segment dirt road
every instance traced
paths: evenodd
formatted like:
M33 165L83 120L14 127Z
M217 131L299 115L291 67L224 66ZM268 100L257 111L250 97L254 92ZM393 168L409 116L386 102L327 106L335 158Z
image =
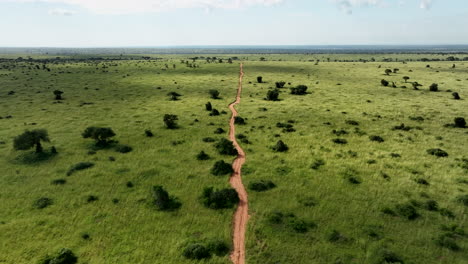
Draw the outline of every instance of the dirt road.
M238 156L234 161L232 166L233 166L234 171L230 179L230 184L238 193L240 201L233 219L233 251L230 256L233 263L236 264L245 264L245 236L248 217L248 199L246 190L242 182L241 171L242 166L245 162L245 153L238 143L235 137L235 127L234 120L238 113L235 108L235 105L239 104L241 99L243 73L243 64L240 64L240 72L238 88L236 99L234 102L229 105L232 115L230 122L229 138L233 143L238 152Z

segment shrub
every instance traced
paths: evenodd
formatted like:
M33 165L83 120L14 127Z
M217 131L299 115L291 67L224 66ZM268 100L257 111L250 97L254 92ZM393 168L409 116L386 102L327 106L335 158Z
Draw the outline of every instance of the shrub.
M249 189L254 191L261 192L269 190L276 187L276 186L272 181L268 180L261 180L257 181L254 181L249 183L248 187Z
M405 81L406 84L407 82L410 78L411 77L405 76L403 78Z
M384 79L382 79L381 82L382 86L383 86L387 87L389 84L389 82Z
M438 84L434 83L430 85L429 90L433 92L437 92L438 90Z
M456 198L456 201L463 204L464 206L468 206L468 194L464 194L466 195L461 195Z
M245 119L239 116L236 116L234 119L234 124L243 125L245 125L246 121L245 123Z
M202 139L203 142L207 142L208 143L217 141L213 138L209 137L206 137Z
M284 217L283 213L278 211L273 211L275 212L268 213L266 218L269 223L274 224L281 224L283 221L283 217Z
M134 186L134 184L130 181L129 180L126 184L126 187L131 188L135 187Z
M42 197L38 199L33 203L33 207L37 209L42 209L47 207L53 204L53 200L49 198L46 197Z
M205 105L205 109L208 111L211 111L212 109L212 104L209 102L208 101Z
M218 110L214 108L213 108L210 113L209 115L212 116L219 116L220 114Z
M179 209L181 206L181 204L176 197L172 196L169 196L168 192L161 186L153 186L152 191L153 205L155 205L156 209L160 211L169 211Z
M290 218L288 222L288 226L290 226L295 232L302 233L306 233L308 230L309 225L304 220L295 218Z
M86 198L86 200L88 203L96 201L100 200L99 199L97 196L93 195L88 195Z
M280 92L276 89L272 90L270 90L268 91L266 96L266 100L271 101L278 101L279 93Z
M413 220L419 217L419 215L417 212L416 208L411 204L409 203L405 203L407 204L400 204L396 206L396 210L399 215L409 220Z
M390 208L386 207L382 209L381 212L388 215L395 216L396 216L396 213Z
M55 100L60 100L64 99L62 97L62 94L65 92L58 90L54 90L53 93L55 96Z
M346 139L338 138L331 140L336 144L346 144L348 143Z
M115 150L120 153L127 153L132 151L134 149L130 146L126 145L119 145L117 146L116 146Z
M338 231L337 230L333 230L327 235L327 239L328 241L333 243L338 242L344 242L348 239Z
M169 129L173 129L177 128L177 124L176 122L178 119L177 115L169 114L165 114L163 118L163 121L167 128Z
M221 93L217 90L215 89L211 89L210 88L209 93L212 99L218 99L220 94Z
M116 135L112 129L108 127L107 128L103 127L89 127L85 129L85 130L82 134L83 138L91 138L95 140L96 142L96 146L106 146L110 143L108 139L115 136Z
M73 264L77 263L78 259L73 252L69 249L63 248L54 255L52 256L48 256L48 255L42 258L39 262L39 264Z
M219 154L226 155L230 155L234 156L238 155L238 152L231 141L224 138L222 138L219 142L215 144L216 149L218 150Z
M318 204L317 200L313 197L309 196L306 197L301 198L297 201L304 206L308 207L312 207Z
M379 136L373 135L374 136L370 136L369 139L372 141L380 143L384 142L384 139L383 138Z
M392 70L390 69L386 69L385 72L386 75L390 75L391 72L392 74Z
M230 250L230 248L224 241L220 240L211 240L213 241L209 241L206 246L209 251L214 254L218 256L224 256L228 254Z
M312 163L311 168L311 169L316 170L318 170L320 167L325 165L325 161L321 159L317 159Z
M415 180L416 182L417 183L423 185L429 185L429 182L426 180L422 178L419 178Z
M358 126L359 126L359 122L358 122L354 120L346 120L345 123L349 125Z
M260 83L264 82L263 81L263 80L262 76L258 76L257 78L257 82Z
M277 88L283 88L286 83L287 82L281 81L277 82L275 82L276 89Z
M51 184L56 185L62 185L66 183L66 180L64 179L54 179L56 180L52 180L51 183Z
M424 203L424 207L426 210L433 211L437 211L438 209L438 205L437 201L433 200L429 200Z
M67 175L68 176L72 175L74 172L90 168L94 166L94 163L90 162L81 162L74 165L68 170Z
M437 148L438 149L428 149L427 152L428 154L438 157L448 157L448 153L445 151L441 149Z
M222 128L217 128L214 133L216 134L220 134L225 133L225 130Z
M461 117L458 117L454 119L454 121L455 127L462 128L466 128L466 123L465 119Z
M291 94L296 95L304 95L308 92L306 92L308 88L306 85L299 85L293 88L291 88Z
M14 138L14 149L17 150L28 150L34 147L35 147L35 152L37 153L41 153L43 152L43 148L41 142L42 141L46 142L50 142L50 141L47 130L43 129L36 129L34 130L30 130L32 131L27 130L22 134Z
M205 207L213 209L218 209L231 208L239 202L238 194L235 189L229 188L218 190L214 190L213 187L206 187L203 191L201 198L201 202Z
M233 173L233 169L231 164L227 163L222 160L218 160L214 165L211 170L211 174L217 176L219 176Z
M200 153L196 155L197 160L206 160L210 159L210 156L203 151L200 152Z
M180 94L176 92L170 92L166 95L170 96L170 100L173 101L177 101L181 95L182 94Z
M153 137L154 136L151 130L147 129L146 131L145 129L145 133L146 137Z
M289 147L281 140L280 140L275 144L277 145L273 146L273 150L276 152L284 152L288 151Z
M460 95L456 92L453 92L452 95L455 100L460 100L461 99Z
M390 263L399 264L404 264L404 260L399 256L395 253L385 247L378 246L376 247L370 251L368 256L369 264L392 264Z
M201 244L190 244L184 249L182 254L185 258L190 259L194 259L198 260L208 258L212 257L211 256L211 254L208 248Z
M455 218L455 214L450 210L446 208L440 208L439 211L439 213L443 216L450 218Z
M453 238L450 234L442 234L444 235L440 235L435 241L438 246L443 247L449 249L453 251L456 251L460 250L460 247Z

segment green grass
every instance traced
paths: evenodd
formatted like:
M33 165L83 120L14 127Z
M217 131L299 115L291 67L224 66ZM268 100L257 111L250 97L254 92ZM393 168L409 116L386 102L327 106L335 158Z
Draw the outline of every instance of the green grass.
M237 108L247 125L237 125L237 132L246 135L251 144L241 143L248 157L243 171L244 185L261 180L272 180L277 187L264 192L249 191L250 216L247 234L247 263L371 263L387 248L408 263L463 263L468 257L466 236L457 235L455 241L463 250L456 252L442 247L435 242L443 234L442 225L456 225L466 228L466 208L456 197L466 194L467 171L459 166L466 155L467 129L443 127L459 116L467 118L468 100L453 100L449 89L460 93L463 99L468 98L467 82L468 62L456 62L457 68L451 69L453 62L380 62L370 63L348 62L308 62L329 55L263 55L268 61L257 61L262 55L238 55L244 61L244 87L241 104ZM193 263L181 257L183 248L189 241L204 242L215 238L230 242L233 209L216 211L205 208L198 200L204 187L227 188L229 178L212 176L210 170L217 160L231 161L232 157L218 155L213 143L202 142L203 137L227 138L227 134L214 134L218 127L227 131L230 114L227 106L236 96L239 64L206 64L204 60L197 61L201 68L188 68L179 62L188 55L163 55L161 61L115 61L104 63L110 67L102 69L103 63L79 62L48 64L51 71L28 69L28 62L1 62L0 66L17 66L0 72L0 118L12 114L12 119L0 119L0 166L0 249L0 263L34 263L41 257L64 247L72 249L82 263ZM52 141L44 149L56 146L58 154L42 161L25 163L17 158L22 152L13 150L13 139L26 129L46 128ZM125 154L109 149L99 150L93 155L87 154L92 148L92 139L82 139L81 134L87 126L112 127L120 144L130 145L134 150ZM447 208L455 214L454 219L417 207L419 218L410 220L381 213L382 209L415 200L423 203L429 199L436 200L440 208ZM182 202L182 208L172 212L160 212L150 205L151 187L159 184ZM287 224L271 224L267 219L272 211L295 214L296 219L317 224L304 233L297 233ZM263 100L276 81L292 82L281 90L278 103ZM178 114L180 129L167 130L162 122L164 114ZM67 171L78 162L94 162L95 166L66 176ZM289 88L300 84L308 85L310 94L302 96L290 95ZM34 201L42 197L52 198L53 204L43 209L33 208ZM271 148L280 138L290 147L286 153L273 152ZM449 153L448 158L437 158L426 153L431 148L441 148ZM420 58L440 55L371 55L378 58ZM285 133L276 124L294 120L295 132ZM209 100L217 110L228 113L211 117L204 107ZM402 80L405 75L424 85L418 92ZM330 55L332 59L367 59L370 55ZM380 86L380 79L397 82L397 86L408 85L406 89ZM228 256L214 257L201 263L229 263ZM219 89L222 99L215 100L209 98L208 89ZM62 103L54 103L54 89L64 90ZM182 95L179 101L170 101L166 94L173 91ZM198 161L195 156L203 150L210 156L210 160ZM402 123L415 129L409 131L391 130ZM399 74L384 75L385 68L400 68ZM439 92L428 92L431 83L439 83ZM334 242L329 239L335 229L342 236ZM315 170L310 167L318 159L326 163ZM370 141L372 135L381 136L385 141L381 143ZM343 137L348 143L340 146L331 141ZM331 131L345 129L350 134L337 136ZM349 175L361 180L360 184L349 184ZM64 185L50 184L54 179L67 179ZM89 203L85 200L90 195L98 196L99 200ZM304 206L304 199L317 202L315 206ZM145 137L145 129L151 129L155 137ZM419 178L427 179L429 186L416 183ZM256 76L262 76L266 83L256 84ZM425 117L423 122L411 120L415 116ZM347 120L357 120L358 126L347 124ZM83 232L90 235L89 241L82 238ZM169 70L163 70L165 62L169 64ZM135 185L127 188L129 180ZM392 152L402 157L391 157Z

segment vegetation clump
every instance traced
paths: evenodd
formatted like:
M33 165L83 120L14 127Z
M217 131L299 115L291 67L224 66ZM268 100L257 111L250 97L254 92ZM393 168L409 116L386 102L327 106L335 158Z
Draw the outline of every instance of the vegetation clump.
M43 148L41 142L42 141L46 142L50 142L50 141L47 130L43 129L36 129L34 130L30 130L32 131L26 130L25 132L18 136L14 138L14 149L17 150L28 150L34 147L35 147L35 153L38 154L43 152Z
M280 139L272 149L276 152L284 152L288 151L289 147L281 140Z
M233 173L233 169L231 164L224 162L226 161L220 160L214 164L214 165L211 170L211 174L217 176L219 176Z
M134 149L130 146L126 145L119 145L117 146L116 146L115 150L120 153L127 153L132 151Z
M269 190L275 188L276 186L272 181L268 180L261 180L257 181L254 181L249 183L248 187L249 189L254 191L261 192Z
M369 138L371 141L380 143L384 142L384 139L382 137L374 135L370 136Z
M466 128L466 122L464 118L462 117L456 117L454 120L454 126L458 128Z
M73 264L77 263L78 259L74 253L69 249L64 248L60 250L55 254L51 256L47 255L40 260L38 264Z
M167 128L170 129L174 129L178 127L176 122L178 119L177 115L169 114L165 114L163 118L163 121Z
M203 151L200 152L200 153L196 155L197 160L209 160L210 158L210 156L206 153Z
M437 92L439 90L438 85L439 84L434 83L430 85L429 90L432 92Z
M212 257L211 256L211 254L209 250L206 246L196 243L198 244L191 244L189 245L184 249L182 254L185 258L190 259L199 260Z
M90 162L81 162L74 165L68 170L67 175L68 176L70 176L77 171L84 170L90 168L94 166L94 163Z
M82 134L83 139L84 138L91 138L95 140L96 142L95 146L102 147L108 146L112 142L108 140L116 135L112 129L108 127L89 127L85 129L85 130Z
M406 203L404 204L397 204L395 208L397 213L401 216L409 220L413 220L419 217L419 215L415 207L410 203Z
M438 157L448 157L448 153L445 151L441 149L437 148L433 149L428 149L427 152L428 154Z
M220 209L231 208L239 202L238 194L235 189L229 188L218 190L214 190L213 187L205 187L202 193L201 201L204 206L208 208L215 209Z
M307 94L307 89L309 88L305 85L299 85L293 88L291 88L291 94L296 95L303 95Z
M214 99L219 99L220 92L218 90L214 89L210 89L209 92L211 98Z
M276 89L277 88L283 88L286 83L287 82L281 81L277 82L275 82Z
M49 198L46 197L42 197L38 199L33 203L33 207L37 209L42 209L47 207L53 204L53 200Z
M244 125L246 124L245 119L239 116L236 116L234 119L234 124L240 125Z
M219 142L215 144L215 148L218 150L219 154L224 155L231 155L233 156L238 155L238 152L231 141L227 139L223 138L222 138Z
M279 91L276 89L272 90L270 90L267 92L266 99L268 101L278 101L279 95Z
M169 196L168 192L161 186L157 185L159 186L153 186L152 190L152 194L153 204L156 208L157 210L162 211L170 211L178 209L181 207L181 204L176 197L172 196Z

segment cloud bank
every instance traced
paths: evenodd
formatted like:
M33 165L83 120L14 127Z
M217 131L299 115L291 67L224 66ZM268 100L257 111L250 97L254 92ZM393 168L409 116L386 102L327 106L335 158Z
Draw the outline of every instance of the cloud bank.
M75 14L75 12L74 11L58 8L53 9L49 10L48 14L50 15L61 16L71 16Z
M384 7L389 6L392 1L388 0L329 0L332 2L338 7L338 9L347 14L352 14L354 8L363 7ZM420 2L419 8L428 10L432 7L433 1L433 0L419 0ZM403 0L396 3L401 6L407 2L407 0Z

